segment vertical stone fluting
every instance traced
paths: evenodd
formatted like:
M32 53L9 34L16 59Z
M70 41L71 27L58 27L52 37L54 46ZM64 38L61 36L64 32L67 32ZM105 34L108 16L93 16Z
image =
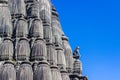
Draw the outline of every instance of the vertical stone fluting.
M87 78L82 76L82 67L81 63L78 59L74 59L74 64L73 61L73 57L71 48L68 41L67 37L64 36L64 32L62 30L58 14L56 10L53 5L52 5L50 0L0 0L0 12L1 10L0 17L0 80L70 80L70 78L73 80L81 80L84 78L87 80ZM78 76L77 78L74 76Z
M27 38L20 38L17 44L16 52L17 56L17 59L21 61L27 60L28 62L30 55L30 47L29 42Z
M52 77L50 67L46 61L43 61L39 62L38 66L35 77L36 79L34 80L53 80Z
M45 42L50 42L51 44L52 40L52 32L51 28L52 30L51 25L51 5L49 0L39 0L39 11L40 17L43 23L43 27L44 39L47 41Z
M37 37L37 41L36 39L32 47L31 56L31 60L32 60L34 64L37 64L32 66L34 66L34 80L52 80L50 66L48 64L47 59L46 46L45 41L42 40L44 39L38 38Z
M17 0L8 0L9 9L11 14L11 16L15 16L18 12L17 7Z
M64 53L64 49L62 47L62 36L64 33L62 31L59 21L58 17L58 13L57 13L55 8L54 7L53 5L52 8L52 35L53 37L52 38L53 42L56 47L55 50L56 50L57 60L57 65L61 73L61 79L64 80L70 80L70 79L67 73L66 68L66 62Z
M26 6L25 8L26 5L24 0L16 0L17 6L17 11L18 11L17 15L24 16L26 16Z
M65 58L66 60L66 68L68 73L71 74L72 73L73 65L73 57L72 50L69 44L68 39L66 36L62 36L63 45Z
M43 40L44 35L43 37L44 32L43 28L43 24L41 20L39 14L40 16L39 11L39 7L41 7L37 4L41 2L37 1L33 1L34 4L32 5L31 12L31 19L33 19L33 21L31 20L32 21L31 24L29 32L31 34L29 34L31 38L31 61L33 61L34 76L34 80L52 80L51 72L50 67L47 61L47 54L46 43L44 39Z
M80 60L76 59L74 60L73 73L78 75L81 76L82 76L82 62L81 64Z
M2 67L1 69L2 69L0 73L0 80L16 80L16 71L14 65L14 63L10 62L5 62Z
M39 7L40 13L39 11L40 15L40 19L41 18L43 22L50 24L51 24L51 7L50 0L39 0Z
M31 34L28 34L32 37L39 37L43 38L43 26L41 20L39 18L35 18L32 23L31 26L29 33Z
M5 38L1 44L0 45L0 58L1 62L3 60L12 60L13 58L14 52L13 41L9 38Z
M29 61L30 57L30 46L28 37L29 31L27 20L26 17L27 19L26 15L27 17L26 12L26 5L24 0L16 0L17 6L17 11L18 11L15 16L16 19L14 23L15 27L14 28L14 33L13 37L15 40L15 56L16 64L17 76L17 80L33 80L33 75L32 66Z
M0 12L1 10L0 17L0 36L5 37L9 37L7 36L11 37L12 35L13 29L11 21L11 16L10 11L8 7L8 0L1 0L0 3Z
M33 71L30 63L28 62L22 62L19 69L18 74L17 72L18 78L17 76L18 79L16 80L33 80Z

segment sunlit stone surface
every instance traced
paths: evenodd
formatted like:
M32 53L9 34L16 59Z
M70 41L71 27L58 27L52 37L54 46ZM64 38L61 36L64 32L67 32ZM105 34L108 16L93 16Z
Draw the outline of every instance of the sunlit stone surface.
M80 56L79 51L79 47L77 47L73 53L70 44L69 46L69 41L67 37L64 33L61 26L58 13L53 5L50 0L0 0L0 80L88 80L87 77L82 75L82 64L80 60L79 61Z

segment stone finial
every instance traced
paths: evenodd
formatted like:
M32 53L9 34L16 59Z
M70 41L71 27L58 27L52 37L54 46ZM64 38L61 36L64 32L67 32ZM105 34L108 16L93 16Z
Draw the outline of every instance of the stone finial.
M79 59L80 57L80 52L79 51L80 47L78 47L80 46L76 47L74 51L73 56L75 59Z
M49 23L50 25L51 21L51 5L49 1L50 0L39 0L39 7L40 13L39 11L40 15L41 20L42 18L43 23Z

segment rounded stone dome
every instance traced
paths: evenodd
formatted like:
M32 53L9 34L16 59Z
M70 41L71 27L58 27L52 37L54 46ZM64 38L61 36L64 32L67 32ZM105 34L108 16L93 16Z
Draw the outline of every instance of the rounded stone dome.
M50 24L51 22L51 5L49 0L39 0L39 5L40 3L39 7L40 19L41 17L42 21Z
M68 72L72 72L73 66L73 57L72 50L69 44L68 40L69 39L65 36L62 37L63 43L64 53L66 61L66 68Z
M33 45L31 53L31 59L34 60L45 60L47 56L46 50L46 46L45 42L41 39L39 38L38 40L37 38Z
M38 67L35 77L36 77L36 80L53 80L52 77L50 67L46 64L39 64Z
M27 37L28 35L28 25L26 21L27 20L20 18L22 19L20 19L16 22L16 26L14 32L15 30L15 36L20 37Z
M73 69L73 73L83 74L82 73L82 62L81 64L80 60L75 60L74 62Z
M33 71L30 63L28 62L23 62L20 66L18 73L18 80L33 80Z
M17 48L16 52L18 60L29 60L30 54L30 47L29 42L26 38L22 38L18 41Z
M30 31L29 32L31 37L39 37L43 38L43 26L41 20L36 18L37 19L34 19L31 25Z
M16 71L14 67L14 64L10 62L5 62L7 63L3 64L2 70L0 76L0 80L16 80ZM11 73L12 73L12 74L11 75Z
M13 52L14 47L13 49L13 43L11 39L7 38L6 37L0 45L0 59L3 60L11 60L13 58L14 50Z
M6 5L7 4L2 5L4 4L0 4L1 5L6 6L4 7L0 7L0 12L1 10L0 17L0 35L3 36L7 36L5 37L11 36L13 32L13 28L11 20L11 16L10 11Z

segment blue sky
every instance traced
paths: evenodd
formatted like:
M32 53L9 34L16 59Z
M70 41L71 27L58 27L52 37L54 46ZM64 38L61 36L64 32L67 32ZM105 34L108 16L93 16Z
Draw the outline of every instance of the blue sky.
M56 7L57 11L59 12L61 24L63 29L65 33L69 38L70 43L73 50L78 44L81 48L81 51L80 49L81 55L82 55L81 60L83 64L83 74L88 76L89 80L120 80L120 1L118 0L52 0L52 1Z

